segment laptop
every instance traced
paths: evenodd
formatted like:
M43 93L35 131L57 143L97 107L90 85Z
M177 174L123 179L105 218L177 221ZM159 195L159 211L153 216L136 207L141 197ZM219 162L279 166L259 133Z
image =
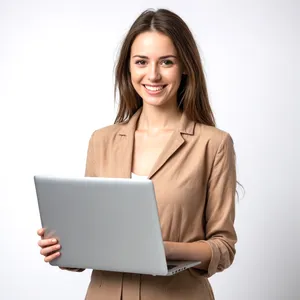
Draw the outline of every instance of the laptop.
M61 256L49 263L54 266L91 269L154 275L155 276L166 276L175 274L200 264L200 261L166 261L153 183L149 180L91 177L73 178L36 175L34 179L42 227L46 229L45 238L56 237L61 245Z

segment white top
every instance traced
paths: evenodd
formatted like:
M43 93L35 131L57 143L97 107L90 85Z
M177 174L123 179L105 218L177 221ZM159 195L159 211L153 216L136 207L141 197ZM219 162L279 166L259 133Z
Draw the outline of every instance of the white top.
M134 179L141 179L142 180L147 179L147 176L136 175L135 173L131 173L131 178Z

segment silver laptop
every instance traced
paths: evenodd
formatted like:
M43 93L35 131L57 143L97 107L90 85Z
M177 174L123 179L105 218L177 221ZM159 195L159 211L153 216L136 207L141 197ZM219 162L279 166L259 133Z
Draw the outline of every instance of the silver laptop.
M34 176L34 180L37 196L42 227L46 228L45 237L56 237L61 245L61 256L51 262L52 266L57 266L145 274L165 276L174 274L200 264L200 261L166 261L153 183L149 180L89 177L77 178L70 178L46 176Z

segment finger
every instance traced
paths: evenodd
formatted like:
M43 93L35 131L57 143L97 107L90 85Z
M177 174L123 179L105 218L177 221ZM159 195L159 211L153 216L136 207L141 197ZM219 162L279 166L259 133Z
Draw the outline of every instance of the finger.
M59 244L52 246L43 248L40 250L40 254L46 256L48 256L54 252L56 252L60 249L60 245Z
M44 235L45 231L45 229L44 228L40 228L39 230L38 228L37 234L42 237Z
M53 239L42 239L38 241L38 245L41 247L45 247L54 245L58 243L57 239L51 238Z
M56 252L50 255L45 257L44 260L46 262L50 262L60 256L60 252Z

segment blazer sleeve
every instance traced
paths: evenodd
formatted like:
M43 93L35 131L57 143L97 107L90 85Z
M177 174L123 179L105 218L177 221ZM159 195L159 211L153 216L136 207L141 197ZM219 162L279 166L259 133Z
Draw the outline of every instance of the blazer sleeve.
M237 240L236 232L234 227L235 211L236 176L235 155L232 138L227 132L219 146L219 147L215 156L213 166L209 180L208 185L206 209L205 208L206 228L206 238L204 242L210 245L212 253L211 260L209 264L208 271L203 274L204 276L209 277L218 272L220 272L229 267L232 263L236 252L235 247Z

